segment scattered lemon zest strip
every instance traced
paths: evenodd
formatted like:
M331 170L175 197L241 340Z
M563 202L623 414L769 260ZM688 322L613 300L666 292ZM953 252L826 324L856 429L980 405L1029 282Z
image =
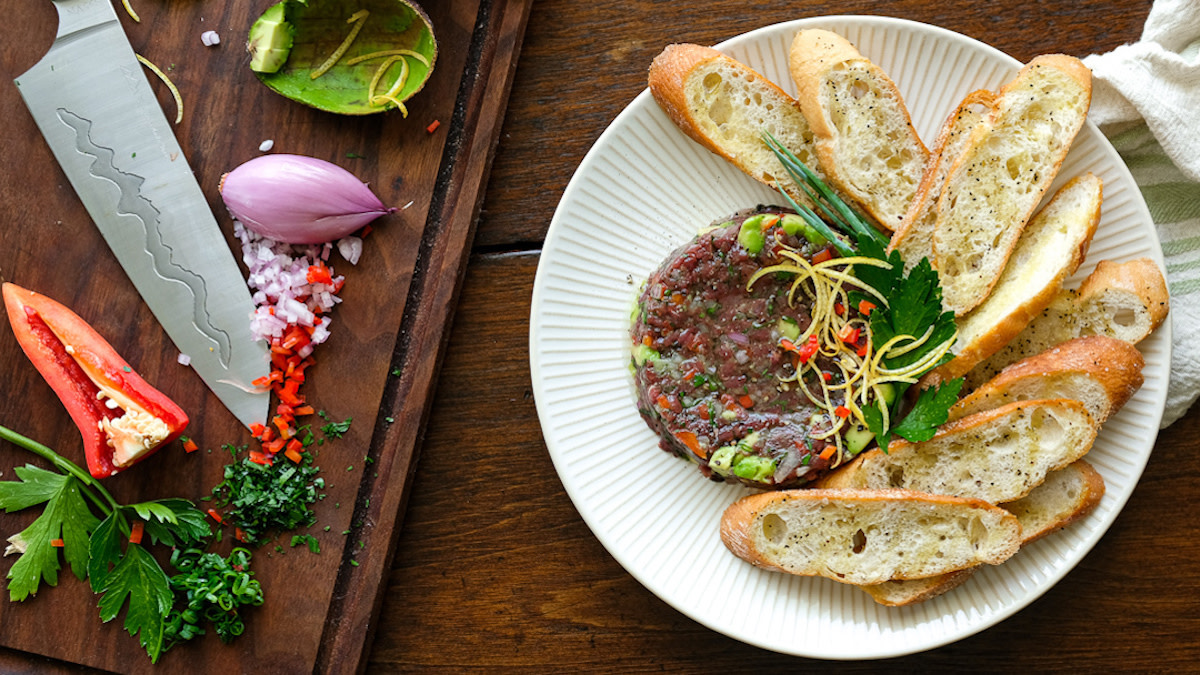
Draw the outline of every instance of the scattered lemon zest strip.
M796 382L806 396L822 413L820 422L828 420L829 428L811 434L811 438L831 441L837 451L831 462L833 468L849 460L840 431L853 423L867 427L862 407L875 406L882 412L884 429L890 427L890 406L876 404L882 397L881 385L892 383L915 384L922 373L933 367L953 346L957 333L915 362L900 368L882 368L883 359L903 355L926 345L933 333L932 325L922 336L896 335L875 350L870 334L870 322L864 317L852 318L846 313L840 315L835 310L837 303L848 308L848 287L878 298L882 306L890 306L886 297L854 276L853 267L857 265L891 268L887 261L859 256L836 258L814 264L797 251L786 249L779 252L784 261L759 269L747 282L747 291L763 276L779 273L796 275L787 293L787 304L794 305L797 295L801 294L808 299L811 321L805 332L792 342L798 345L818 336L818 354L825 357L841 371L842 381L836 384L827 384L817 365L816 354L805 362L797 361L794 375L779 378L781 382ZM855 329L867 336L865 350L861 355L839 338L845 329ZM807 371L814 371L816 387L803 380ZM839 404L849 412L844 418L835 413ZM842 401L838 404L831 392L839 392Z
M389 102L394 104L401 112L403 117L407 117L407 108L396 96L408 78L409 67L404 55L390 56L376 71L368 88L368 104L374 106L382 106ZM385 94L376 94L379 82L386 74L392 65L400 61L402 68L396 81Z
M168 76L154 64L140 54L134 54L139 62L156 75L166 84L173 96L177 107L177 115L175 121L176 125L183 120L183 102L181 94L178 89Z
M335 65L342 57L354 41L369 15L369 10L362 9L352 15L346 22L355 24L350 32L336 50L315 70L310 73L310 78L314 80L321 76Z
M407 117L407 110L396 97L407 81L410 70L407 60L401 58L401 71L397 79L389 89L382 97L395 102L402 111L404 116Z
M407 117L407 110L403 103L395 98L384 94L376 96L368 102L372 105L382 105L388 102L394 103L401 112L403 117Z
M355 65L362 62L379 58L398 55L413 57L428 67L430 64L427 58L423 55L415 51L404 49L396 49L392 50L385 50L357 56L347 60L345 65Z
M368 92L368 103L375 106L376 92L379 82L394 63L403 60L403 56L395 56L386 60L376 71L369 85Z
M131 5L130 0L122 0L123 6L131 18L136 22L140 22L140 18L136 12Z

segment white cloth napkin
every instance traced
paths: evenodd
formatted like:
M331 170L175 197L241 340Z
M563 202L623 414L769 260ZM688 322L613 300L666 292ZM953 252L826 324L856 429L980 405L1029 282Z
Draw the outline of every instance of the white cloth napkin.
M1162 425L1166 427L1187 412L1200 394L1200 283L1200 3L1195 0L1155 0L1140 40L1082 60L1093 71L1093 95L1090 116L1101 128L1128 165L1145 198L1162 244L1171 299L1170 319L1173 324L1171 375Z

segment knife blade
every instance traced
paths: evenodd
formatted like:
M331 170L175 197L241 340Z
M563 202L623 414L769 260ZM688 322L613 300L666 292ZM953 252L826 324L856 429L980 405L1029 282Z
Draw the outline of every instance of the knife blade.
M61 167L125 272L177 348L190 359L190 365L217 397L244 425L266 422L270 394L254 391L250 382L269 373L266 344L253 338L249 320L254 307L247 285L109 0L53 0L59 15L58 33L47 55L14 82Z

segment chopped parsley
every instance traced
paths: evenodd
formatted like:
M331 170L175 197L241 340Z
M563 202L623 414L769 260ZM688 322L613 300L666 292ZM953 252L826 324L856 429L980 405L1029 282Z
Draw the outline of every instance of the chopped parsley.
M324 479L317 476L319 468L314 465L312 455L306 450L300 453L302 461L297 463L281 458L269 465L258 464L247 456L236 459L239 451L231 446L225 446L235 456L235 460L226 466L222 482L212 489L217 506L228 507L225 517L240 529L242 540L251 545L260 545L271 533L288 531L313 524L316 516L309 507L319 499L319 490L324 489Z

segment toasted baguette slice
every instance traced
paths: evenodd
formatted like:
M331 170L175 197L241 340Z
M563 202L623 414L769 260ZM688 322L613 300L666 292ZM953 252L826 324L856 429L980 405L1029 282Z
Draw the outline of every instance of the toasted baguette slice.
M994 110L973 132L964 151L951 170L939 198L933 236L933 264L941 276L945 307L960 315L976 307L986 297L998 279L1026 223L1051 184L1087 114L1090 103L1091 72L1075 57L1054 54L1039 56L1029 63L998 93Z
M666 47L654 60L649 68L648 83L652 95L667 115L687 136L767 186L776 189L776 177L792 198L803 204L812 204L806 195L789 179L772 151L763 142L762 131L769 132L819 176L823 176L815 153L811 129L797 101L769 80L742 63L712 48L691 44L674 44Z
M1001 506L1016 516L1021 524L1023 546L1050 533L1061 529L1091 513L1099 504L1105 491L1104 479L1085 460L1079 460L1062 469L1051 473L1044 482L1023 499ZM924 601L945 593L966 581L977 568L971 568L922 579L891 581L862 587L877 603L888 606L904 606Z
M1164 275L1151 259L1143 258L1120 263L1102 260L1077 290L1064 290L1005 347L966 374L966 386L969 390L978 387L1012 363L1037 354L1073 338L1090 335L1104 335L1135 344L1145 338L1165 320L1169 310L1169 297Z
M1083 260L1100 219L1102 196L1102 181L1089 173L1067 183L1031 221L1022 234L1006 266L988 297L971 312L957 318L958 336L953 349L955 358L937 369L941 379L951 379L964 374L1006 345L1024 329L1026 325L1054 300L1067 277L1075 271Z
M722 516L721 539L732 553L757 566L804 576L821 576L845 583L870 584L893 579L925 578L980 564L999 564L1015 553L1020 543L1020 525L1012 514L979 500L929 495L904 490L862 491L797 490L754 494L730 505Z
M1085 455L1094 441L1098 427L1081 403L1064 399L1015 402L999 408L969 416L944 426L928 441L915 443L903 441L892 442L886 454L878 448L863 453L849 463L816 482L815 488L881 489L896 488L979 499L998 504L1022 498L1044 480L1048 472L1061 468Z
M909 113L897 87L882 69L865 57L847 40L830 31L811 29L799 31L793 40L789 54L789 69L798 88L797 98L814 133L817 156L831 184L850 198L881 226L890 232L898 227L915 193L929 159L929 153L913 127Z
M1093 511L1099 504L1106 490L1104 479L1086 460L1079 460L1066 467L1049 474L1045 482L1024 498L1000 506L1017 517L1022 526L1022 545L1028 544L1072 524Z
M913 200L889 242L888 253L894 250L899 252L906 268L910 269L923 259L933 260L932 239L937 214L936 205L947 175L954 163L961 154L972 132L985 118L994 103L994 94L986 89L969 93L945 122L935 142L929 162Z
M1144 359L1136 347L1124 341L1099 335L1071 339L1040 354L1015 363L959 401L949 410L948 422L1008 404L1014 401L1065 398L1081 402L1097 424L1101 424L1122 408L1143 383Z

